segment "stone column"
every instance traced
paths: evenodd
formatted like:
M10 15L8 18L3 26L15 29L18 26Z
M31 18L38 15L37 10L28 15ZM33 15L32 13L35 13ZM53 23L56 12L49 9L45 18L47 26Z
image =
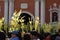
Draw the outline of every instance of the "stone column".
M39 0L35 0L35 17L39 17Z
M50 25L52 22L52 12L50 10Z
M60 22L60 5L59 5L58 16L58 22Z
M8 0L4 0L4 24L6 24L7 26L8 22Z
M50 16L50 25L52 22L52 13L51 9L52 11L52 6L50 4L50 10L49 8Z
M14 12L14 0L9 0L9 21L10 21L12 16Z
M41 0L41 17L40 15L41 19L41 27L45 22L45 0Z

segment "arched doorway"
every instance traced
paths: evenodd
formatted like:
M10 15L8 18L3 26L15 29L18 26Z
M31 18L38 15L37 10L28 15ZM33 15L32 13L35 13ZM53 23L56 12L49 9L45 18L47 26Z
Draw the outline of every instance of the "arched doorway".
M23 18L24 20L24 24L28 25L26 24L29 23L29 18L33 21L32 17L30 17L32 16L26 13L21 13L20 18L23 17L25 18Z

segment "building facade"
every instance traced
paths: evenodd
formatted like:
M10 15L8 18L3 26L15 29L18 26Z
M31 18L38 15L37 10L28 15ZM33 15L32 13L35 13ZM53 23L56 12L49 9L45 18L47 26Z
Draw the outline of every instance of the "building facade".
M20 9L24 10L22 12L22 14L26 14L30 15L33 20L36 18L34 17L39 17L40 19L41 24L46 23L60 22L60 0L0 0L0 18L4 17L5 19L5 24L8 20L9 19L10 20L15 10L19 11Z

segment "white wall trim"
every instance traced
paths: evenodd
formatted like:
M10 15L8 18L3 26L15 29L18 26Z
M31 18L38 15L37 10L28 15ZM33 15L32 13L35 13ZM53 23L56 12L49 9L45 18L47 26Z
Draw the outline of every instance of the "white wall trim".
M10 21L12 16L14 12L14 0L9 0L9 21Z
M28 3L21 3L20 5L21 9L27 9L28 7Z
M45 0L41 0L41 17L40 15L41 19L41 28L42 26L45 22Z
M6 24L7 26L8 22L8 0L4 0L4 24Z
M35 17L39 17L39 0L35 0Z
M59 10L60 12L59 8L58 8L56 3L54 3L52 7L51 5L49 10L50 12L50 23L54 23L56 22L52 22L52 13L56 12L57 14L58 12L58 22L60 22L60 14Z

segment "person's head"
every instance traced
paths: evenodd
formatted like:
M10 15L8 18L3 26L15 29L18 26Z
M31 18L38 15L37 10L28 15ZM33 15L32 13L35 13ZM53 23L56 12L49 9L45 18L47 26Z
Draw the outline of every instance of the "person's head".
M14 30L16 31L12 31L11 36L12 38L17 36L18 35L18 31Z
M45 33L45 38L50 38L50 33Z
M31 32L31 37L34 38L38 38L38 32L34 31Z
M60 29L57 31L60 32Z
M60 28L58 31L58 35L60 36Z
M30 34L25 34L24 36L24 40L30 40Z

